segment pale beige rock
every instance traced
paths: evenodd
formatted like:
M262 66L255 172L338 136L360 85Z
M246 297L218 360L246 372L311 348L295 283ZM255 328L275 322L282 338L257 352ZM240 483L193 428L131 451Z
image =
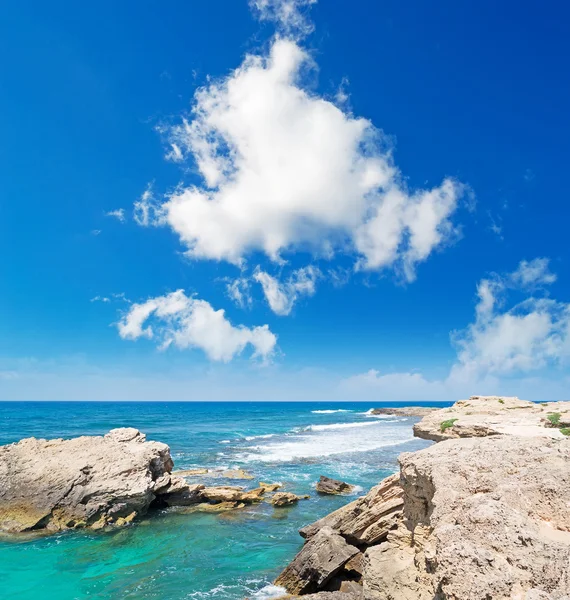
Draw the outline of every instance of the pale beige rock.
M101 527L111 524L130 522L136 516L144 515L157 495L180 483L169 478L173 465L168 445L157 442L146 442L144 434L133 428L115 429L104 436L86 436L68 440L46 440L30 438L0 448L0 530L11 532L44 529L51 531L88 526Z
M205 468L197 468L193 469L172 471L172 475L182 477L192 477L196 476L205 475L209 473L209 469Z
M560 413L560 426L570 425L570 402L556 402L540 404L522 400L515 397L483 396L473 396L467 400L458 401L451 407L432 411L413 427L414 435L421 438L435 441L463 437L484 437L492 435L507 434L528 437L536 436L540 437L563 438L563 434L556 428L552 427L547 415L553 413ZM451 426L446 428L441 427L444 422L450 422Z
M228 479L247 480L251 480L255 477L243 469L231 469L229 470L225 470L221 472L221 477Z
M542 598L557 600L566 599L570 583L570 543L566 534L570 529L570 441L502 435L490 437L446 441L419 452L401 455L401 484L404 491L404 525L389 533L387 541L366 551L363 578L365 600L431 600L435 599L476 600L487 598L495 600Z
M363 497L356 500L337 510L318 521L300 530L300 534L306 538L310 538L318 532L322 527L329 527L343 535L350 543L361 545L369 545L377 543L385 538L389 530L393 529L401 519L403 504L403 492L399 484L399 478L397 474L384 480Z
M360 551L356 548L348 544L345 539L329 527L324 527L313 536L275 581L275 585L282 586L291 594L304 594L311 593L321 590L335 574L339 572L348 561Z
M297 503L300 499L300 497L292 493L288 492L278 492L273 495L270 501L273 506L277 507L281 507L290 506Z
M201 494L203 498L213 502L242 502L250 504L263 501L264 488L256 488L252 490L244 491L244 488L235 486L216 486L214 487L206 487L201 490Z
M272 492L273 492L283 487L282 484L278 483L269 483L259 482L259 487L264 489L265 493Z

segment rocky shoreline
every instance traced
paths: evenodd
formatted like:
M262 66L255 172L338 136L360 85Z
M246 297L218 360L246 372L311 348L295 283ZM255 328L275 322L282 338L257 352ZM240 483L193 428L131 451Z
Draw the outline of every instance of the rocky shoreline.
M133 428L113 429L104 436L84 436L67 440L60 439L48 440L28 438L16 443L0 447L0 532L11 534L30 532L50 533L70 529L88 528L93 530L121 527L143 517L153 510L171 507L190 507L191 511L220 512L238 509L267 500L277 507L294 504L303 498L289 493L274 493L282 486L260 482L258 487L250 489L240 486L207 486L202 483L188 483L185 478L198 475L197 470L173 472L173 462L168 445L159 442L147 441L145 435ZM212 474L227 479L253 479L246 471L236 470Z
M400 455L400 473L386 479L366 495L299 531L306 541L301 551L275 581L293 595L326 600L561 600L569 598L570 580L570 439L566 430L570 403L547 403L539 405L514 398L473 397L450 408L429 411L413 429L417 436L441 442L418 452Z
M305 545L274 583L286 589L290 596L328 600L569 600L570 579L570 402L534 404L511 397L473 397L443 409L413 408L381 409L376 414L422 415L423 419L414 425L415 436L439 442L423 450L399 456L400 472L388 477L364 495L300 530ZM221 512L240 509L266 501L279 511L304 499L272 483L217 485L216 478L244 480L254 479L247 471L195 469L175 472L168 445L148 440L135 428L116 429L103 436L87 436L66 440L45 440L30 438L0 448L0 532L18 535L24 532L51 533L68 529L103 529L124 527L158 509L175 507L184 512ZM316 492L342 495L350 490L350 485L321 476Z

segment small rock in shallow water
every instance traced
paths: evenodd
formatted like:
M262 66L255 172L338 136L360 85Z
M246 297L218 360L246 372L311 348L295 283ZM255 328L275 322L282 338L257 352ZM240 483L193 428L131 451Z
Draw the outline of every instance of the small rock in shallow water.
M269 492L274 492L284 486L281 485L283 484L277 483L269 483L259 482L259 487L264 489L266 493Z
M327 476L321 476L316 486L317 492L324 494L330 494L337 495L345 493L349 493L354 490L355 486L341 481L326 477Z
M300 497L292 493L288 492L277 492L271 499L271 504L276 507L280 507L289 506L295 504L299 501Z

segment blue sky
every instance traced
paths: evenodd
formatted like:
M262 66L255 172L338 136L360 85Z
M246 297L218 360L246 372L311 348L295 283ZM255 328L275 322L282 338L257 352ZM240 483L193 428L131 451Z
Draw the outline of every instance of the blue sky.
M532 399L568 398L570 336L570 275L568 271L566 170L570 153L570 82L566 74L570 50L567 7L520 3L382 2L346 3L302 0L226 0L84 4L58 0L47 5L36 1L6 2L0 8L0 129L0 285L0 399L268 399L392 400L453 399L477 393L515 394Z

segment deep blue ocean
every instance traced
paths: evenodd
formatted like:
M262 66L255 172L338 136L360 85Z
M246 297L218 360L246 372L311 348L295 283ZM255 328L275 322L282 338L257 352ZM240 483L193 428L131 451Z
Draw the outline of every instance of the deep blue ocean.
M196 467L245 469L255 477L253 481L215 480L215 484L247 485L254 488L258 481L283 483L284 490L312 496L292 508L276 509L266 502L244 509L220 514L160 512L128 528L110 532L70 532L47 537L0 538L0 597L4 600L66 600L90 598L110 600L139 599L176 600L181 599L266 600L277 595L271 582L303 544L298 529L357 497L397 469L397 457L401 452L418 450L430 444L412 436L414 418L374 417L366 412L373 407L398 405L394 403L213 403L102 403L0 403L0 446L31 436L42 438L66 438L88 434L103 434L113 428L127 426L139 428L151 440L163 441L170 446L176 470ZM359 486L352 497L318 496L313 488L320 474L348 481ZM429 403L433 406L446 406L451 403Z

